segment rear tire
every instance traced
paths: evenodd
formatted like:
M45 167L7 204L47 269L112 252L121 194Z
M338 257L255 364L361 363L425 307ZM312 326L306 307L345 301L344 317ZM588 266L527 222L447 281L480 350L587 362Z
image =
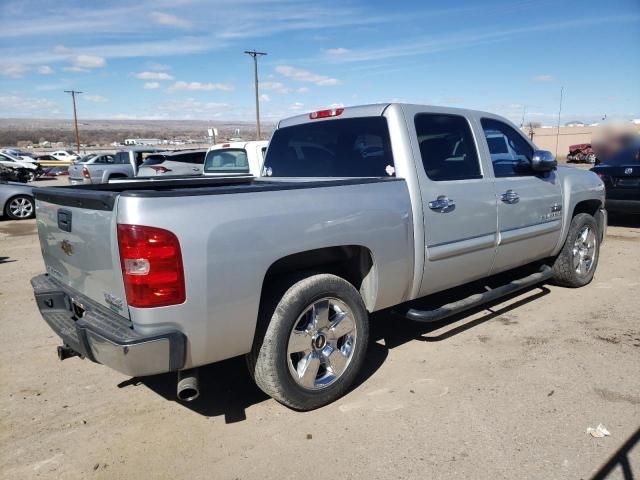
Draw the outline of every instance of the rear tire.
M599 260L600 234L597 223L593 216L582 212L572 219L564 246L552 266L554 274L553 280L556 284L567 287L574 288L585 286L592 281Z
M369 332L368 315L360 294L351 284L338 276L327 274L316 274L298 281L281 284L280 291L287 289L283 295L274 299L267 297L262 309L253 349L247 357L247 362L250 372L259 388L279 402L296 410L307 411L329 404L344 395L355 379L365 358Z

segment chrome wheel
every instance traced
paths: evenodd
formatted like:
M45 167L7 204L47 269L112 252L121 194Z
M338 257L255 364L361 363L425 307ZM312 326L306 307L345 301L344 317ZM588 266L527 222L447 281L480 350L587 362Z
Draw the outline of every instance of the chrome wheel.
M576 273L580 275L585 275L589 273L595 263L597 237L594 229L589 225L585 225L580 231L576 239L572 250L573 260L573 267Z
M315 390L327 387L339 379L346 370L353 356L357 339L356 323L352 311L344 302L334 298L323 298L309 305L298 318L290 334L287 349L287 358L289 371L295 382L306 389Z
M11 215L15 218L21 218L19 219L29 218L33 213L33 205L32 201L25 197L20 197L12 199L9 204L8 209Z

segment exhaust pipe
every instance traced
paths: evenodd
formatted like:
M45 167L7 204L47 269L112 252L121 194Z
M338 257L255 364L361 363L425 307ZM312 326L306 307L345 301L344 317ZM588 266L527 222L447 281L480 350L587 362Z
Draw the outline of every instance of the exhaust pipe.
M178 399L185 402L190 402L198 398L200 393L199 388L199 375L197 369L192 369L178 372L177 395Z

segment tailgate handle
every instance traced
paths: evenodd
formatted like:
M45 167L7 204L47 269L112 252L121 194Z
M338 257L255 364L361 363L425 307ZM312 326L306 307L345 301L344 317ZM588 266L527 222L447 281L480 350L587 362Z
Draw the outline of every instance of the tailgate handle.
M72 212L68 210L63 209L59 209L57 213L58 227L61 231L71 232L72 226Z

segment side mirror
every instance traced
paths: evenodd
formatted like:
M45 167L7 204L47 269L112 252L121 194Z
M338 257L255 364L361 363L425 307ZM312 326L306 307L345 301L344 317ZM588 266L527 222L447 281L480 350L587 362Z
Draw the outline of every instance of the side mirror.
M557 166L557 162L552 152L541 150L534 151L531 163L531 169L536 172L548 172L554 170Z

